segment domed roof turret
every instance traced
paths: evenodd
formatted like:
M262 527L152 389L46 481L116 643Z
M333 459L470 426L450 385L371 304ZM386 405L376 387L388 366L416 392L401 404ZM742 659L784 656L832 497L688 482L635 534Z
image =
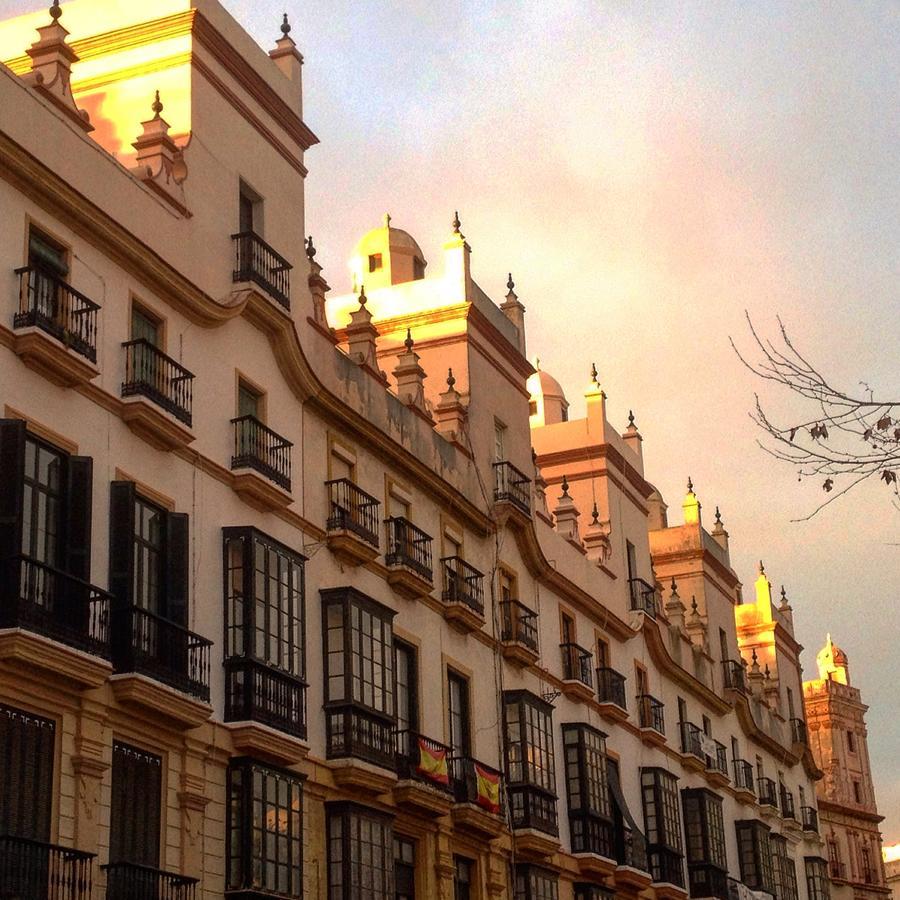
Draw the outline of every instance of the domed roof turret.
M526 386L531 396L530 421L531 427L553 424L568 420L568 402L561 384L551 375L540 368L540 360L536 360L535 366L536 370L527 381Z
M391 225L391 216L385 213L383 225L369 231L357 242L351 261L351 269L356 285L365 284L369 291L393 284L398 284L423 278L427 264L423 252L415 239L406 231Z

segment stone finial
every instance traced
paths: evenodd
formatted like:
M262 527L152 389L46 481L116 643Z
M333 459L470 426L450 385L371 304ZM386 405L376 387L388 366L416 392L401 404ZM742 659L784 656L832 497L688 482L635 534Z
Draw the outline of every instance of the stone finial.
M49 9L49 14L51 18L54 22L58 21L62 14L62 9L61 9L59 0L53 0L53 1Z
M291 30L291 26L289 22L288 14L285 12L283 15L283 19L280 28L283 37L286 38L290 35Z
M361 284L359 290L358 301L361 309L365 308L368 299L365 292L364 284Z
M526 356L525 328L524 317L525 307L519 300L514 289L515 285L510 271L507 283L508 292L505 299L500 308L512 324L516 327L518 339L517 346L522 356Z
M557 505L553 512L556 522L556 530L565 538L578 546L582 546L578 524L579 512L568 491L569 487L567 477L563 475L562 486L562 493L559 498Z
M507 287L509 293L514 293L515 284L511 272L508 275Z
M164 107L160 99L160 93L158 89L155 92L155 97L153 102L151 105L151 109L154 114L154 119L159 119L164 108Z
M460 222L458 211L454 211L454 218L452 224L453 229L453 233L461 236L461 220Z
M409 328L404 342L405 352L398 355L396 366L393 373L396 379L397 393L401 401L408 406L415 409L424 414L430 419L425 398L424 387L424 381L426 374L419 363L420 357L414 350L414 342Z
M389 230L392 217L387 211L383 216L383 220L384 228Z
M599 517L600 513L596 499L592 505L591 521L584 531L583 543L587 553L587 557L598 565L606 565L612 553L612 548L610 538L610 524L608 520L601 521Z
M561 487L563 492L562 497L568 497L569 495L568 491L569 487L566 475L563 476Z
M142 132L132 144L136 151L135 174L151 187L171 200L181 202L176 187L184 181L187 173L181 151L169 134L170 124L161 116L164 107L160 97L160 91L156 89L151 106L152 117L142 122Z
M591 514L592 518L591 525L599 525L599 514L598 507L596 501L594 501Z
M404 342L404 346L406 347L407 353L412 353L414 345L414 342L411 335L411 328L408 328L406 338Z
M752 653L751 674L756 675L760 674L760 667L756 650L756 648L753 648Z
M453 390L456 380L453 375L452 368L448 368L448 376L446 380L447 387L451 390Z
M670 587L670 597L678 597L676 581L674 575L671 580Z
M635 418L632 410L629 408L628 417L628 424L629 428L636 428L635 422Z
M313 238L310 234L305 243L305 247L307 258L312 262L316 255L317 251L313 242Z
M758 563L758 574L761 576L765 575L765 569L763 561L760 559Z
M591 367L591 372L590 374L592 382L599 385L599 377L597 368L595 363L592 362Z
M685 626L685 608L677 591L676 580L672 576L670 587L670 593L664 605L664 610L670 625L680 630Z
M378 332L372 321L373 316L366 306L367 302L364 285L360 285L358 298L359 308L350 314L350 322L346 328L346 332L348 344L348 355L359 365L365 367L382 380L383 376L378 366L377 359L377 344Z
M436 424L436 430L446 438L468 452L468 448L465 444L465 437L464 432L467 422L467 408L463 405L461 396L455 387L457 380L453 374L452 368L448 368L448 372L446 380L446 390L439 395L439 399L433 410L433 414Z
M722 521L719 506L718 508L718 504L715 509L715 526L722 526Z

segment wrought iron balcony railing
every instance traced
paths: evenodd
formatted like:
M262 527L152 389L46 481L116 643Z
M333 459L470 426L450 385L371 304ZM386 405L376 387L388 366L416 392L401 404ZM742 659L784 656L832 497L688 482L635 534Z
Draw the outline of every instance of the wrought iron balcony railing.
M631 600L631 609L635 611L641 611L652 617L656 616L659 606L659 593L655 586L640 578L633 577L628 580Z
M14 328L36 327L56 338L67 347L96 364L97 319L100 307L47 269L37 266L28 266L14 270L19 277L19 301L18 310L14 317Z
M728 778L728 768L727 751L725 745L718 741L714 741L716 752L713 756L707 756L707 768Z
M526 784L509 784L507 788L510 806L511 824L514 829L534 829L553 836L558 836L557 798L554 794L534 785Z
M562 657L562 672L564 681L577 681L589 688L593 688L592 655L590 651L572 642L559 644Z
M625 685L626 677L614 669L607 667L601 667L596 670L598 694L598 700L602 703L612 703L624 710L627 709Z
M757 779L757 790L758 802L762 805L766 805L778 808L777 790L775 781L768 777L762 776Z
M291 491L291 455L292 443L269 428L253 416L247 415L230 420L234 427L234 447L231 468L252 468L287 491Z
M15 900L91 900L92 878L92 863L95 855L65 847L19 837L0 836L0 898L11 898Z
M798 718L790 718L790 725L792 742L796 744L808 744L808 739L807 726L805 720Z
M505 643L521 643L537 654L538 650L537 614L517 600L501 601L500 607L501 613L501 641Z
M392 717L349 704L339 704L326 707L326 750L328 759L351 758L358 759L393 771L396 767L396 724Z
M235 283L250 282L257 284L282 306L286 309L290 310L290 273L292 266L259 236L250 230L232 235L235 251L235 266L232 279Z
M443 744L412 730L403 730L396 733L397 751L397 762L396 769L400 779L417 780L434 788L449 793L455 792L450 769L451 749Z
M494 489L494 502L509 502L527 515L531 516L531 480L523 473L508 461L500 461L493 464L495 484Z
M665 736L664 709L664 705L662 702L648 694L644 694L637 697L638 708L639 712L639 723L641 728L648 728L654 730L660 734Z
M781 814L783 818L796 820L796 814L793 793L782 784L780 787L780 802Z
M112 607L112 660L116 673L141 673L205 702L209 702L210 649L212 642L169 620L136 606Z
M455 803L468 803L478 805L490 812L499 814L501 810L503 792L501 788L502 776L499 771L471 757L457 756L450 759L450 773ZM485 788L489 784L494 784L496 792L496 804Z
M0 567L0 627L16 627L42 635L93 655L108 659L110 655L109 623L111 596L105 591L55 568L21 555L5 561Z
M147 866L125 862L115 862L100 867L106 872L107 879L106 900L195 900L197 879Z
M384 557L387 566L401 566L411 569L426 581L431 582L433 578L432 553L432 537L404 517L391 517L386 521L388 550Z
M723 668L723 679L725 688L741 692L746 692L746 680L744 666L740 661L732 660L724 660L722 664Z
M818 814L815 808L807 806L801 806L801 820L804 830L808 831L819 832L818 818Z
M740 759L734 759L734 783L736 788L740 790L748 791L755 794L755 788L754 773L752 765L747 761Z
M226 721L251 721L258 722L299 738L305 738L307 733L306 696L307 687L304 681L281 670L249 658L234 657L225 661L226 683L226 702L225 715Z
M195 376L144 338L122 343L125 350L125 379L122 385L122 397L144 396L190 428L192 424L192 383Z
M444 558L441 560L443 571L443 592L442 597L445 603L462 602L480 615L484 614L483 574L458 556Z
M327 531L350 531L377 549L379 545L378 520L379 501L362 490L349 479L343 478L325 482L329 492L330 512L326 525Z
M681 751L682 753L691 755L705 762L706 758L702 748L701 737L703 730L691 722L685 721L680 722L681 742Z

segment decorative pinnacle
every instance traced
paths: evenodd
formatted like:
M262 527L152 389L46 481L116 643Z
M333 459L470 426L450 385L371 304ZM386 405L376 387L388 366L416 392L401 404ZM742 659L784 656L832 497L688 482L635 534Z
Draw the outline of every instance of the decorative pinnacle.
M676 581L673 575L670 587L672 596L677 596L677 592Z
M765 570L764 565L762 560L760 560L758 564L758 571L760 575L764 575L765 574Z
M306 255L311 262L314 258L317 252L316 248L314 247L313 240L312 236L309 236L306 242Z
M781 600L781 604L783 607L789 605L789 603L784 585L782 585L780 594Z
M365 307L368 298L367 298L365 293L364 284L361 284L359 292L359 298L360 307Z
M591 378L594 383L598 383L598 372L595 363L592 363L591 370Z
M452 368L448 368L448 376L446 380L447 385L449 390L453 390L456 380L452 372Z
M632 410L629 410L628 417L628 422L630 427L634 427L635 425L635 420L634 415Z
M60 6L59 0L53 0L53 1L49 10L49 14L51 18L55 23L61 17L62 13Z
M688 476L687 485L687 489L688 493L693 493L693 485L692 480L690 476Z
M568 496L568 491L569 487L566 475L563 475L562 484L563 496Z
M160 115L164 108L162 103L160 99L160 94L159 90L155 90L155 96L154 101L151 106L151 108L154 113L154 118L156 119L160 118Z
M768 663L765 666L765 671L764 669L766 679L769 680L771 677L770 669Z
M718 506L716 506L715 513L715 522L716 524L721 525L722 523L721 518L720 511Z
M507 287L509 292L513 292L515 286L511 272L508 275Z
M693 615L698 615L698 606L696 596L692 594L692 602L691 607Z
M592 512L592 525L599 525L599 514L597 504L595 500L594 502Z
M758 664L758 662L757 653L755 648L753 648L752 653L752 661L754 665Z
M408 353L412 353L414 342L411 336L411 329L408 327L406 339L404 343Z
M456 234L460 234L461 223L459 219L458 211L455 211L453 220L452 224L453 228L453 232Z
M390 213L385 213L383 217L384 227L386 228L390 228L390 224L392 220Z
M288 18L288 14L285 12L283 15L283 20L280 29L284 37L288 37L291 31L291 26Z

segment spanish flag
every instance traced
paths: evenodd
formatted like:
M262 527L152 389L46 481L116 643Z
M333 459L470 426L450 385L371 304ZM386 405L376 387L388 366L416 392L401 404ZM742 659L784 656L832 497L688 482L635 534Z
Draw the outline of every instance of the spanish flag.
M500 810L499 798L500 792L500 778L499 774L489 772L476 763L474 767L476 776L477 792L477 803L492 813L497 814Z
M418 773L435 782L445 785L449 785L449 776L446 750L428 746L427 742L421 736L418 740L419 756Z

